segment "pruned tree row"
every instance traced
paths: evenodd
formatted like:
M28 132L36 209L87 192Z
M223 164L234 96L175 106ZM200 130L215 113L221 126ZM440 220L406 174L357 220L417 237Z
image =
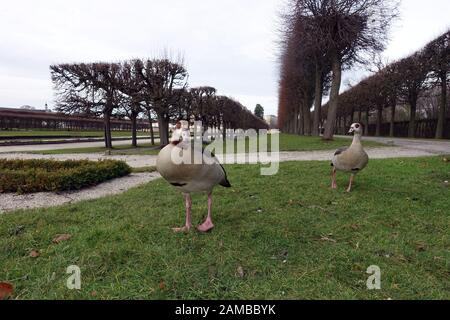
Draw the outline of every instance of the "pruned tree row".
M319 127L324 126L324 139L332 139L335 127L336 117L339 109L339 92L341 84L341 74L343 69L351 68L355 63L365 63L376 54L384 49L387 39L386 35L391 22L397 15L397 1L389 0L290 0L288 6L287 13L282 15L282 34L280 64L279 105L279 125L281 130L285 132L309 135L319 135ZM329 92L330 99L325 117L322 110L322 96Z
M408 118L408 137L414 137L418 134L417 117L425 118L430 116L437 120L434 129L434 138L443 138L447 115L449 78L450 72L450 31L447 31L420 50L409 56L386 66L373 75L365 79L339 96L340 106L338 114L338 122L351 123L357 113L357 119L365 124L366 130L369 126L369 118L375 118L376 129L374 135L381 135L383 120L386 119L389 123L389 135L394 137L396 113L406 111ZM431 103L435 96L439 102L433 115L428 115L426 110L418 110L418 105L421 99ZM323 109L330 108L327 103ZM449 132L445 132L447 137Z
M211 87L188 88L188 73L182 63L164 59L135 59L118 63L79 63L54 65L50 66L52 80L56 91L58 111L70 114L101 117L104 121L105 135L105 146L110 149L112 145L110 122L112 117L129 118L133 125L133 145L137 146L136 127L137 119L146 118L150 121L151 139L154 144L153 122L157 120L159 127L160 143L165 146L169 141L169 124L180 119L198 120L203 122L204 129L213 128L222 130L231 129L264 129L268 127L264 121L254 115L238 102L231 98L216 95L216 89Z

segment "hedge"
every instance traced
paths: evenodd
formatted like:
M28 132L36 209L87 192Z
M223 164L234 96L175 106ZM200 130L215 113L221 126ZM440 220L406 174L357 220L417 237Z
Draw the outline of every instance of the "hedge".
M114 178L127 175L131 172L131 168L123 161L107 160L96 161L80 160L69 160L65 161L47 160L12 160L0 159L0 193L10 192L27 193L47 191L57 191L78 190L85 187L89 187Z

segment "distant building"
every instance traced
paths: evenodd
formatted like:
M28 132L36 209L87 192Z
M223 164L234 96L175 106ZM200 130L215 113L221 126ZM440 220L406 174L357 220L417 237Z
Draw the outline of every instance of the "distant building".
M40 110L29 106L25 106L20 108L0 108L0 130L23 129L36 129L59 130L104 130L104 122L102 118L96 117L88 117L81 115L71 115L50 111L52 110ZM131 130L132 125L130 120L115 118L111 118L111 130ZM141 119L137 121L138 130L147 131L149 128L149 122Z
M278 125L278 118L276 116L272 115L266 115L268 116L264 116L264 119L268 124L271 130L272 129L276 129Z

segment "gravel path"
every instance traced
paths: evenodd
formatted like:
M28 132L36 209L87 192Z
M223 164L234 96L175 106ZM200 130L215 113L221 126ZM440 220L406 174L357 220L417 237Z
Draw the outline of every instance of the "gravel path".
M97 142L87 142L69 143L47 144L24 145L14 146L0 146L0 153L22 152L39 151L52 150L81 148L100 147L104 147L105 144L102 140ZM113 141L113 146L127 145L131 145L131 139L129 140L123 140ZM139 144L147 144L151 143L151 139L139 139ZM155 143L159 143L159 139L155 139Z
M20 195L12 193L0 194L0 214L20 209L26 209L57 206L68 203L74 203L84 200L95 199L107 196L121 193L129 189L149 182L159 178L161 176L157 173L137 173L102 183L97 186L77 191L63 192L56 193L50 192L44 192Z
M363 140L372 141L378 142L418 151L423 151L436 154L450 154L450 140L419 139L402 138L380 137L363 137ZM351 139L353 136L337 136L339 137Z
M108 159L121 160L127 162L130 166L135 168L156 165L156 155L106 155L98 153L86 154L70 154L48 155L17 153L0 153L0 158L13 159L46 159L65 160L72 159L77 160L84 159L93 160ZM450 148L432 152L420 149L415 149L404 147L378 147L374 148L366 148L370 158L376 159L402 157L434 156L438 154L446 154L450 153ZM287 151L279 153L279 161L299 161L322 160L330 160L335 150L322 150L320 151ZM271 161L278 162L276 155L261 155L251 154L247 155L241 154L235 155L231 154L224 157L225 159L218 155L220 162L228 164L239 163L243 164L248 163L267 162Z

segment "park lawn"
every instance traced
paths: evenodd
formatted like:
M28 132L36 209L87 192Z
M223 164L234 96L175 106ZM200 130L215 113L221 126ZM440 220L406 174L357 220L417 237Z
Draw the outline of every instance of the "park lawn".
M335 149L339 148L343 146L348 146L351 142L351 140L344 138L335 137L333 140L329 141L324 140L320 137L302 136L290 134L280 134L280 150L285 151L309 151L320 150ZM364 141L364 136L362 139L364 147L385 147L388 145L372 141Z
M43 130L34 129L30 130L0 130L0 137L17 136L23 137L44 136L50 136L48 137L57 136L85 137L103 137L105 133L101 130L94 131L72 130ZM112 131L112 137L131 137L131 131ZM138 136L149 136L149 132L137 132Z
M306 136L282 133L274 135L279 137L279 151L307 151L330 150L336 149L343 146L347 146L352 142L349 139L336 137L330 141L323 140L321 137L311 136ZM238 149L237 143L244 140L243 138L233 140L229 140L226 142L225 147L226 153L234 152L236 153ZM250 138L245 139L245 151L249 153L249 150L255 151L259 142L258 138L254 137ZM365 147L386 147L386 144L370 141L364 141L363 143ZM271 152L272 146L272 136L270 133L267 137L267 150ZM215 153L222 153L219 151Z
M324 141L319 137L303 136L288 134L279 134L279 145L280 151L311 151L336 149L340 147L349 145L352 142L348 139L342 138L336 138L331 141ZM111 150L112 154L123 155L155 155L159 153L159 150L149 144L139 145L138 149L130 146L116 146ZM46 154L59 154L82 153L93 153L106 152L107 149L103 147L93 147L89 148L82 148L60 149L33 152L33 153ZM226 153L238 153L238 141L244 141L243 139L236 139L234 140L227 140L225 146L221 146ZM366 141L362 143L367 147L386 147L386 145L376 142L370 141ZM258 142L257 138L250 138L246 137L245 142L245 152L249 152L250 144L250 139ZM269 134L268 139L268 150L271 150L271 137ZM222 150L213 149L212 151L216 154L223 154Z
M170 228L184 223L184 207L181 195L165 181L158 180L116 196L53 208L33 210L0 215L0 281L10 281L15 287L14 298L21 299L386 299L450 299L450 188L443 182L450 179L450 163L434 158L372 160L367 168L358 175L353 193L344 193L348 175L338 174L338 190L330 190L329 162L283 162L276 176L261 176L259 165L226 165L232 189L216 188L213 213L216 227L210 234L173 234ZM66 267L77 264L81 269L82 288L79 292L66 289ZM367 268L372 265L381 267L381 290L366 290ZM200 224L206 212L206 195L195 195L193 199L193 221ZM57 245L52 243L55 234L71 233L72 238ZM30 250L40 250L40 258L30 258Z

